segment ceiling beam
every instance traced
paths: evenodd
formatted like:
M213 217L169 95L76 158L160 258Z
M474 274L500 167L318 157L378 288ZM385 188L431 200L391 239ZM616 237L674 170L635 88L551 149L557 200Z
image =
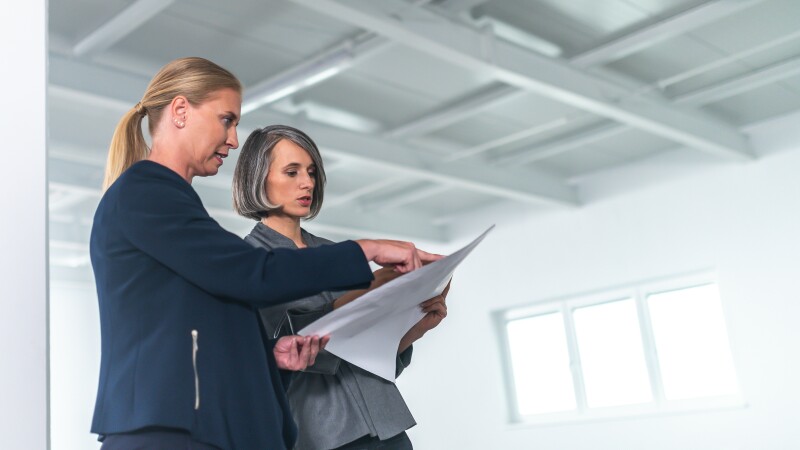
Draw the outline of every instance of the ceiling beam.
M677 14L668 18L625 35L574 57L570 59L570 63L576 67L585 68L605 64L643 50L658 43L714 22L732 14L743 10L763 1L764 0L714 0Z
M99 53L113 45L138 28L144 23L156 16L171 5L176 0L137 0L111 19L90 33L73 46L72 53L77 56L87 56Z
M450 189L448 186L439 184L427 184L427 185L415 187L407 191L393 195L387 196L367 202L364 206L367 211L382 211L394 209L432 196L440 194Z
M529 203L563 207L578 206L577 193L555 176L542 172L498 170L479 163L454 161L450 162L426 154L407 145L394 143L370 136L360 135L324 126L308 124L306 132L312 136L324 153L356 160L386 169L391 172L503 198Z
M56 213L61 210L65 210L92 198L99 199L100 195L99 189L82 188L57 182L48 182L50 200L48 205L48 209L51 214Z
M320 124L306 123L304 129L330 156L354 159L398 173L504 198L523 202L566 207L578 205L577 192L557 177L543 172L522 171L511 174L508 169L498 170L476 162L447 162L433 156L427 151L405 144L395 144L379 138L341 130ZM62 76L59 86L68 89L73 98L78 90L72 86L62 86L71 79L78 80L89 79L110 85L114 84L113 78L108 78L108 73L94 70L93 66L86 64L73 64L68 67L69 76ZM259 123L293 123L298 119L272 110L260 110L258 115L245 119ZM126 92L118 91L116 95L124 98ZM97 101L96 96L90 96L91 101ZM242 127L254 124L249 122Z
M450 11L453 13L460 13L469 11L475 7L487 2L489 0L438 0L435 5L436 7Z
M603 123L598 125L592 125L576 132L572 132L565 138L556 138L548 142L543 143L531 148L518 149L514 151L499 156L492 159L492 162L500 164L528 164L564 153L590 144L599 140L619 134L629 129L628 127L615 123Z
M311 9L359 27L363 27L403 44L471 70L489 71L498 80L663 137L692 148L721 157L745 160L753 158L745 137L732 127L699 112L683 110L657 99L630 96L626 90L612 83L597 78L569 65L550 59L499 40L493 40L470 28L445 20L433 12L422 9L410 11L408 17L399 17L395 12L406 10L407 3L397 0L374 2L367 0L348 0L347 4L332 0L291 0Z
M513 99L528 93L504 84L495 84L481 90L450 102L413 120L385 132L384 135L391 138L403 138L427 133L434 130L443 128L449 125L474 115L499 103Z
M357 113L328 104L323 103L305 98L306 96L301 94L289 101L280 102L273 104L273 109L280 112L294 116L302 115L307 120L323 123L355 132L373 134L384 128L383 124L376 120Z
M94 197L99 200L103 194L99 187L94 188L85 186L81 186L74 184L66 183L55 181L49 181L48 185L51 189L70 193L71 194L81 196L85 198L90 198Z
M65 87L50 83L47 87L47 91L48 95L57 97L63 100L70 101L78 101L87 106L107 110L115 110L126 111L133 107L127 102L110 98L106 96L95 94L80 90Z
M686 105L694 107L701 106L731 97L800 74L800 56L753 72L729 79L723 82L680 95L672 99L675 104ZM591 126L568 137L539 145L533 148L523 148L495 157L492 161L501 164L529 164L544 159L584 146L589 145L593 142L622 133L629 128L614 122Z
M733 53L728 54L719 58L659 80L653 84L663 91L672 86L685 81L689 79L694 78L728 65L740 63L750 56L766 52L773 49L800 38L800 29L787 34L783 34L776 38L743 50Z
M324 206L327 208L335 207L347 204L357 200L362 197L369 194L399 183L405 180L405 177L396 176L392 177L388 177L375 183L365 185L342 194L335 195L329 191L326 196L329 200L325 201ZM329 172L326 167L326 173Z
M677 104L692 106L704 105L728 98L800 74L800 57L796 57L728 80L721 83L677 96L674 100Z
M73 59L51 53L48 56L49 69L48 90L49 95L58 95L67 100L74 100L95 108L128 111L140 100L150 81L148 78L119 69L91 64L85 60ZM75 94L74 98L69 96Z
M569 124L571 120L569 116L561 116L543 123L525 128L517 132L488 141L459 151L447 160L451 161L466 158L495 149L502 146L512 144L521 140L525 139L560 128Z
M352 66L356 61L375 54L388 48L391 42L381 37L371 33L365 33L355 38L346 40L313 56L303 58L301 62L245 89L241 110L242 114L246 114L265 105L279 100L323 81Z

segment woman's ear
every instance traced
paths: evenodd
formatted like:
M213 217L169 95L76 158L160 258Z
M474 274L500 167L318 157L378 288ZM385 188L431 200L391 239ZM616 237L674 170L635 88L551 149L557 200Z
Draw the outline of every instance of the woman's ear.
M190 104L187 98L183 96L176 96L170 104L170 109L171 117L173 124L179 128L183 128L185 125Z

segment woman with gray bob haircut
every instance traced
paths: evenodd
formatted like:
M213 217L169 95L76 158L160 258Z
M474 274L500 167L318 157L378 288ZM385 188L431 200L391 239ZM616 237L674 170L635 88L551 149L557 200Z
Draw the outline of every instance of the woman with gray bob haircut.
M322 350L318 355L314 364L293 376L287 392L293 416L298 425L297 450L359 449L378 448L389 450L405 450L413 448L405 431L416 424L396 385ZM243 146L234 174L233 186L234 206L238 214L259 221L245 240L255 246L270 250L328 246L333 242L309 233L300 226L301 221L315 217L321 209L325 180L323 162L316 145L304 132L288 126L275 125L254 131ZM363 294L363 290L346 292L325 291L320 294L283 304L259 309L261 318L269 337L274 339L293 334L306 325ZM440 323L446 314L445 292L421 304L426 316L411 328L401 340L396 354L396 374L400 374L410 362L413 342ZM400 275L390 268L377 270L370 290ZM313 278L321 274L303 273L297 279Z

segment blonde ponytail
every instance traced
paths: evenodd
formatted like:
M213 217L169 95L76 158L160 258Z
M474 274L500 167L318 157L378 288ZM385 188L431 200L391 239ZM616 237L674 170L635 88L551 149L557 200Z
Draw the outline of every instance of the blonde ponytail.
M109 149L103 185L103 190L108 189L125 170L135 163L146 158L149 152L141 128L143 115L139 104L124 115L119 122L114 132Z
M146 158L149 152L142 130L142 119L147 115L149 134L153 135L160 121L164 108L169 105L176 96L184 96L192 105L199 105L217 91L224 89L232 89L241 94L242 88L240 82L232 73L210 61L196 57L175 59L163 67L150 82L140 102L123 116L116 127L109 149L103 186L104 190L111 186L122 173L135 163Z

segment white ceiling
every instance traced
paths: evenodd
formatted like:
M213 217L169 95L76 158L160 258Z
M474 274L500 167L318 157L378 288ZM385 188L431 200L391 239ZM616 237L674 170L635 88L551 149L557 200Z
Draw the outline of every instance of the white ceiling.
M242 117L240 142L254 128L282 122L305 129L322 148L329 180L324 211L307 228L334 239L392 235L426 242L449 240L452 222L505 202L517 209L542 213L583 206L593 196L581 182L585 176L672 154L700 155L716 164L740 164L759 157L744 131L752 124L800 110L800 0L238 0L224 3L216 0L64 0L49 3L49 113L51 252L54 278L84 278L90 221L98 199L107 145L119 116L138 101L150 77L165 63L179 56L204 56L232 70L245 83L245 105L258 105L258 95L273 95L289 81L302 82L328 68L338 70L335 75L259 106ZM211 214L237 234L245 234L253 224L231 213L229 188L233 157L218 176L194 182Z

